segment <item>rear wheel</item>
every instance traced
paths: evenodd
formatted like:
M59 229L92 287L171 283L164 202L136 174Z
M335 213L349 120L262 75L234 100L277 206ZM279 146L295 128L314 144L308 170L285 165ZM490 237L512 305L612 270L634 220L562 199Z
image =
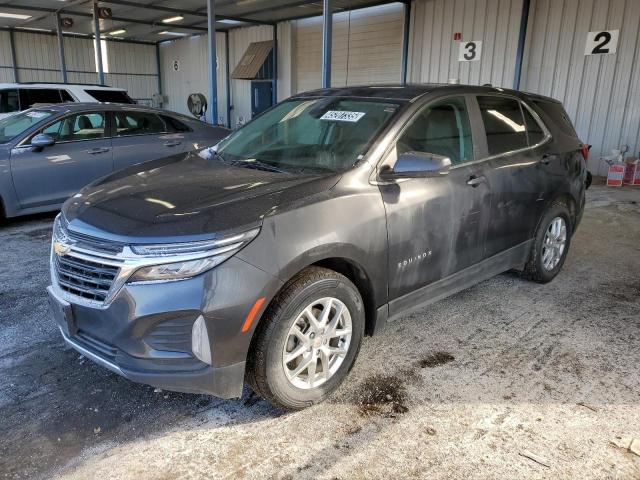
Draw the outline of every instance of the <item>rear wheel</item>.
M568 252L572 233L571 215L565 203L554 203L545 214L538 228L529 260L525 268L525 275L532 280L542 283L550 282L561 270Z
M247 366L247 379L254 391L276 406L291 409L300 409L322 401L341 384L355 361L364 332L364 310L362 300L355 286L345 277L333 271L317 267L312 267L303 271L288 283L274 300L261 323L252 343Z

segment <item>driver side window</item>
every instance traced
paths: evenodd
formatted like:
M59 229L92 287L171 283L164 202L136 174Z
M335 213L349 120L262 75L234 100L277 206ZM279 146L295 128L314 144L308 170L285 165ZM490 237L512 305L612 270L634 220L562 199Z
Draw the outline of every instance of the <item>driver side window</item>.
M442 100L428 106L416 114L408 127L397 142L396 147L397 155L408 152L418 152L434 154L449 157L453 165L473 161L473 146L469 118L464 98L454 97Z

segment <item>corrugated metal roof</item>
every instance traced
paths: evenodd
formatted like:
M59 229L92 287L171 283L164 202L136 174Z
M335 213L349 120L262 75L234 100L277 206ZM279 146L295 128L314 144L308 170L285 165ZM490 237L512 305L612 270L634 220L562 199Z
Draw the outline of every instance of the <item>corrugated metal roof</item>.
M268 41L254 42L249 45L243 56L231 75L232 78L237 79L255 79L262 66L267 59L273 48L274 44L273 40Z

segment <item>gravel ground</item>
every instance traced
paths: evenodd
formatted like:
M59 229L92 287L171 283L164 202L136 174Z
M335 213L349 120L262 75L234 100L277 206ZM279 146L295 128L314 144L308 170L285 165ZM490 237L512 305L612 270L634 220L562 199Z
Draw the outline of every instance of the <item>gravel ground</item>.
M366 340L348 381L328 402L297 413L279 412L246 391L241 400L223 401L211 397L171 393L131 383L66 350L47 308L48 254L52 216L29 217L0 226L0 478L125 479L272 478L436 478L521 478L640 479L640 457L615 445L619 438L640 436L640 189L609 189L597 185L588 190L588 205L563 272L549 285L525 282L515 274L504 274L390 324L384 335Z

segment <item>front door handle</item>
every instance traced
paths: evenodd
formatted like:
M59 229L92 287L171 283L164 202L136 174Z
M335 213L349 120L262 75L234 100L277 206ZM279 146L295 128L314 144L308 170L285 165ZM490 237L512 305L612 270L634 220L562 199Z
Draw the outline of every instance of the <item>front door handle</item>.
M482 183L486 181L484 176L478 176L472 175L466 183L474 188L475 188Z
M172 147L180 145L183 142L179 141L168 141L163 144L168 147Z
M111 150L108 148L104 147L100 147L98 148L94 148L87 151L88 154L94 155L108 152Z

